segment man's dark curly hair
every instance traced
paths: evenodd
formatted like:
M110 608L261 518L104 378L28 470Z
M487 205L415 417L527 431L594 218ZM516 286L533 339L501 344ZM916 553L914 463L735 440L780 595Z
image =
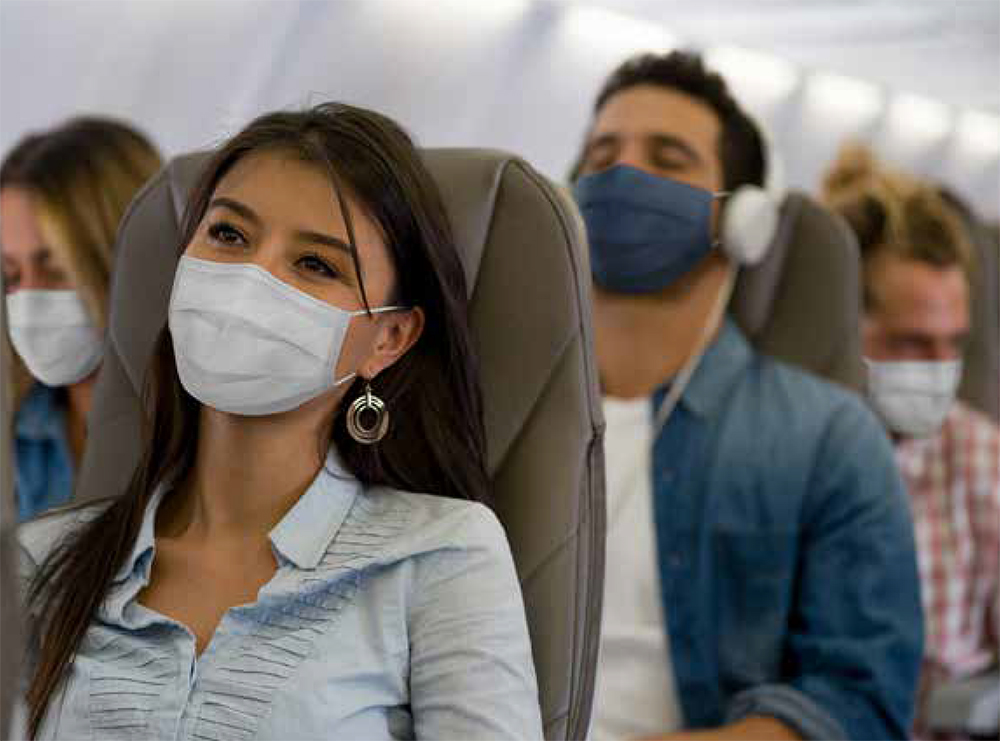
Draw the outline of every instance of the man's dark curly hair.
M593 112L595 117L607 101L616 94L639 85L661 86L682 92L704 103L714 111L722 125L718 145L718 154L722 165L725 190L732 190L744 184L763 186L766 174L766 157L764 140L757 126L741 108L731 94L724 79L706 67L700 54L689 51L675 51L665 54L645 53L626 60L610 75L597 96ZM579 175L585 152L581 152L571 174L573 180Z

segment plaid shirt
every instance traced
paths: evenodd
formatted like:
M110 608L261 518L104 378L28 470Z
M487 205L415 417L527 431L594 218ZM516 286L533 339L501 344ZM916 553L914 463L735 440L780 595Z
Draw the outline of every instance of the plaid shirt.
M957 401L938 435L931 438L901 441L896 447L897 460L911 497L925 617L925 661L921 695L943 681L976 673L997 661L1000 632L1000 430L986 416Z

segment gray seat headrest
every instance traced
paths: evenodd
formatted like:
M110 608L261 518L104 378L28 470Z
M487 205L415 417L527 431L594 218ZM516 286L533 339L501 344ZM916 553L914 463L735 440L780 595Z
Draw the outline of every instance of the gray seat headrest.
M763 261L741 271L730 306L730 313L760 351L856 390L863 390L860 341L860 268L857 244L846 224L838 217L802 193L792 192L784 200L774 241Z
M995 422L1000 423L1000 230L995 224L991 227L971 223L970 230L975 251L974 260L974 271L971 283L971 330L965 353L965 367L959 394L963 400L991 417Z

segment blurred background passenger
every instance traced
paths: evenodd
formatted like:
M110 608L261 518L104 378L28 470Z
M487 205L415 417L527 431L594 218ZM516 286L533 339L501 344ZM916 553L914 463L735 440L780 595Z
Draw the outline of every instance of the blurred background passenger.
M692 52L638 55L615 69L597 96L591 126L580 154L575 187L590 241L597 361L605 397L608 524L604 612L593 724L595 739L696 737L704 739L903 738L909 729L921 654L921 618L912 528L905 495L886 434L859 397L757 351L726 311L733 281L756 223L744 224L738 234L719 226L734 207L724 194L765 183L767 153L761 135L722 80Z
M915 523L926 630L925 659L921 688L922 697L945 681L970 676L997 663L1000 626L1000 433L990 418L955 397L963 371L963 350L970 328L970 271L976 270L970 238L963 221L932 184L887 169L862 145L847 145L825 178L825 197L830 206L843 215L858 238L863 260L864 292L863 340L870 401L892 435L898 463L908 489ZM915 732L928 733L919 711Z
M19 518L23 520L71 499L74 472L81 461L86 440L86 421L93 385L101 360L116 229L135 192L162 166L158 152L145 136L122 122L104 118L75 118L55 128L26 136L8 153L0 169L0 238L9 336L19 360L5 381L14 400L15 493Z

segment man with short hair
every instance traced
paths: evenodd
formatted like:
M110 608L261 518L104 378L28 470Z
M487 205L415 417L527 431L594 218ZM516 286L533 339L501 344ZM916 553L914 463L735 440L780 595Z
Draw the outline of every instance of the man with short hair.
M716 76L692 53L634 57L613 73L597 98L593 121L574 172L576 196L587 224L594 278L594 321L599 370L605 396L608 521L604 619L592 734L595 738L904 738L909 728L921 650L921 618L911 521L888 439L875 418L855 395L757 353L724 311L735 270L732 258L713 246L723 193L765 180L764 146L758 131Z
M963 347L970 328L969 283L972 247L962 222L932 186L873 166L866 182L844 194L835 190L826 197L856 233L862 253L864 284L863 347L868 371L870 400L892 435L898 462L909 493L915 523L926 632L921 695L925 700L931 690L947 681L970 676L996 664L1000 651L1000 431L988 417L954 398L962 375ZM929 734L923 707L918 707L915 733Z

